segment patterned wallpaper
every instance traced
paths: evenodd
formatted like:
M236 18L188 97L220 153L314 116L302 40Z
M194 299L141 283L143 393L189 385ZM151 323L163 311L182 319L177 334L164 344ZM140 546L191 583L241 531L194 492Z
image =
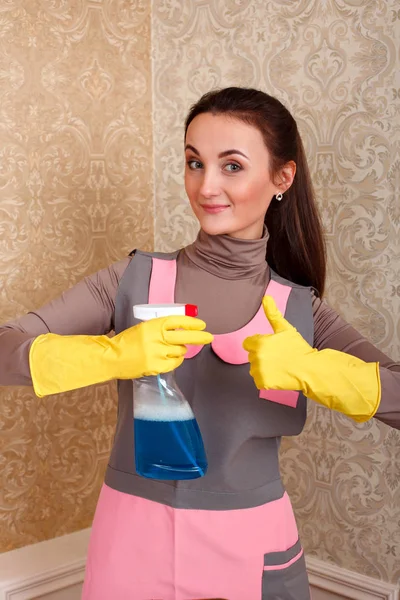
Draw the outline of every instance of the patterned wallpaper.
M5 321L47 301L84 276L122 256L132 248L171 250L193 240L198 229L183 192L182 122L190 104L209 88L234 84L260 87L284 100L298 120L306 146L328 238L330 303L382 350L400 360L400 203L400 74L399 63L400 13L397 0L88 0L56 2L10 0L0 5L0 276L0 321ZM298 519L302 539L308 554L390 582L400 578L400 434L376 422L357 427L345 418L312 406L304 434L283 443L282 466ZM28 388L0 390L0 551L89 526L112 439L115 416L113 386L106 385L39 401ZM152 186L152 145L155 150L155 192ZM153 111L151 105L151 75L153 79Z
M8 320L44 303L86 275L118 259L137 246L151 249L153 242L151 85L150 52L150 7L147 1L99 0L58 1L28 0L9 0L0 4L0 323ZM0 552L85 527L90 524L112 439L116 412L114 386L104 385L82 391L40 400L28 388L0 389Z
M327 296L332 306L376 345L395 359L400 359L400 178L400 13L398 0L153 0L155 192L156 196L155 243L157 250L171 250L194 239L197 228L183 190L182 122L189 106L204 92L216 86L239 85L259 87L283 100L293 112L302 131L327 234L329 257L329 282ZM344 418L312 405L305 432L296 439L284 440L281 464L298 520L301 535L307 554L393 583L400 579L400 433L376 422L358 426Z

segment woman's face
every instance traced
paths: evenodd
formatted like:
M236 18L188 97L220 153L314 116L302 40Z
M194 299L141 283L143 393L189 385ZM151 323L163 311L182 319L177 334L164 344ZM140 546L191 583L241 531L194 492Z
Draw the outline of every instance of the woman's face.
M213 235L225 234L242 239L256 239L262 236L263 226L265 214L274 195L286 191L291 184L295 173L295 164L291 162L281 170L274 182L270 174L270 157L260 132L257 128L232 117L204 113L195 117L188 127L185 144L185 188L193 211L200 223L201 228L207 233Z

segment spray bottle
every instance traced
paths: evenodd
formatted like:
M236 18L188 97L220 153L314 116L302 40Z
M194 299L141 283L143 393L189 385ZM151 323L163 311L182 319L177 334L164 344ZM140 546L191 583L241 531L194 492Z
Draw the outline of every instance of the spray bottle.
M136 470L139 475L160 480L182 480L202 477L207 469L207 461L200 431L191 407L176 383L174 371L156 376L144 377L133 380L134 404L134 429ZM154 318L177 315L197 316L197 306L184 304L146 304L133 306L134 318L144 321Z

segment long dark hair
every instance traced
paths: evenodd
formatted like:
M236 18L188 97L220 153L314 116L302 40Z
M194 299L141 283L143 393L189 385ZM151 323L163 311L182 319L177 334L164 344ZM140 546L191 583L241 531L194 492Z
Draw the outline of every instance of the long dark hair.
M273 199L265 217L265 223L269 232L266 258L269 265L281 276L295 283L313 287L321 297L324 291L326 272L326 253L321 221L315 202L313 187L303 146L296 122L290 113L279 100L259 90L248 88L230 87L205 93L197 103L192 106L185 122L185 137L189 125L194 118L202 113L225 114L240 120L257 128L261 133L271 158L271 174L272 178L288 161L295 161L297 168L292 186L286 191L281 202Z

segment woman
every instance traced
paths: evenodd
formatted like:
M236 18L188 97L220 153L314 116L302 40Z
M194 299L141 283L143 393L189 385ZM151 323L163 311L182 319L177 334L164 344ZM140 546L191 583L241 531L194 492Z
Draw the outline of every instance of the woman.
M2 384L32 384L39 397L112 379L119 379L119 406L116 436L93 525L83 596L84 600L182 600L218 597L234 600L305 600L310 598L303 554L291 506L280 479L278 460L279 437L301 433L306 417L306 396L360 422L375 417L399 429L400 366L374 348L321 300L325 279L325 250L305 155L294 119L278 100L253 89L230 88L206 94L192 107L185 125L185 187L192 208L201 226L196 242L172 254L151 254L139 252L86 279L48 305L1 329ZM204 478L188 481L159 481L138 477L133 466L132 378L176 369L179 386L192 405L204 439L210 468ZM187 317L169 317L138 324L133 317L132 305L173 301L197 304L203 320ZM114 329L116 336L110 339L104 335Z

